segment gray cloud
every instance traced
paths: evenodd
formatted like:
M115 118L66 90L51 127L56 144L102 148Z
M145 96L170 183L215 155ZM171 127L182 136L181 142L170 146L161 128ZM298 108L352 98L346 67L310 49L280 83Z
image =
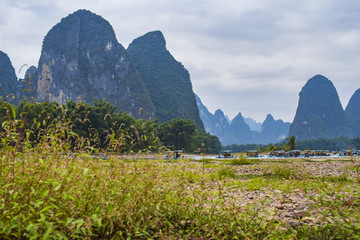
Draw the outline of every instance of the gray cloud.
M36 65L40 55L42 40L49 30L64 17L78 9L87 9L100 15L111 23L121 44L125 47L135 38L153 30L160 30L164 33L169 51L189 70L194 90L212 112L220 108L232 118L239 112L263 122L268 112L276 118L292 121L296 110L299 92L308 79L317 74L323 74L334 82L344 108L355 90L359 88L360 64L360 2L355 0L336 1L332 0L293 0L246 0L242 1L230 0L219 1L213 0L194 1L190 0L167 1L169 0L132 0L110 1L88 0L84 1L62 0L55 1L41 0L5 0L0 3L0 49L8 54L17 72L23 64Z

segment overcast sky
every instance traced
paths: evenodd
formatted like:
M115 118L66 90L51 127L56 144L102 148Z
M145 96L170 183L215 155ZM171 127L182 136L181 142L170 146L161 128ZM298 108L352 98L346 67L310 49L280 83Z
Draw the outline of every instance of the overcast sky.
M337 89L342 104L345 108L351 96L360 86L360 0L354 0L238 0L75 0L0 0L0 50L8 54L18 75L23 77L25 69L19 72L22 64L37 65L40 56L43 39L49 30L64 17L79 9L87 9L105 18L113 27L119 42L126 48L132 40L150 31L159 30L163 32L169 52L189 70L194 91L213 114L220 107L231 119L241 112L243 116L250 117L262 122L270 112L274 118L292 122L296 111L300 91L309 78L317 74L322 74L331 80Z

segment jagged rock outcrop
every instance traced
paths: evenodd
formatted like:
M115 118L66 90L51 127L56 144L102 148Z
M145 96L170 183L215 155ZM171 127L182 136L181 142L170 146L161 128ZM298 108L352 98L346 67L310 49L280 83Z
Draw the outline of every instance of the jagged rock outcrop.
M5 52L0 51L0 98L1 96L3 100L11 100L7 98L10 94L14 94L16 90L17 86L17 78L14 67L13 67L11 62L9 58Z
M199 115L199 111L196 102L195 95L193 91L189 73L180 62L176 61L175 59L166 48L166 42L163 34L159 31L152 31L134 40L129 46L127 50L140 73L143 81L150 95L155 108L155 116L162 122L176 118L190 119L200 129L205 129Z
M9 58L6 54L0 51L0 85L1 91L0 91L2 99L7 101L17 106L24 98L33 97L33 99L36 95L36 89L33 87L37 84L30 84L33 86L31 90L29 83L30 81L30 76L34 76L33 77L32 81L35 81L37 69L32 65L26 72L24 79L19 79L18 81L15 71L14 67L13 67Z
M95 98L102 98L113 105L118 106L117 110L123 110L135 117L154 117L154 108L152 102L139 74L122 45L117 40L112 27L104 18L86 10L80 10L64 18L49 31L43 42L42 50L38 68L37 85L37 99L40 101L48 100L57 102L62 104L69 100L82 100L90 103Z
M217 109L214 114L214 118L216 122L215 127L210 133L213 135L218 136L218 137L222 144L226 143L228 138L228 134L230 126L230 125L225 115L221 109Z
M340 136L350 136L350 127L341 104L336 90L332 82L325 77L320 75L316 75L308 81L299 94L299 101L297 111L289 132L289 136L295 136L297 140L301 140L323 138L332 138Z
M277 143L282 141L288 136L289 130L291 124L280 119L279 120L275 120L271 114L268 114L265 120L262 125L261 135L261 139L260 143L264 144L273 143Z
M345 113L350 123L352 131L352 135L355 136L360 136L360 89L358 89L352 96L350 99L348 104L345 110Z
M16 100L14 102L15 105L17 105L25 98L31 101L35 100L36 99L37 87L37 68L34 66L30 66L27 70L23 79L19 79L17 83L17 86L14 92L15 96L17 96Z
M206 106L202 103L201 99L195 94L197 106L199 111L200 117L203 123L205 131L209 133L211 133L214 128L215 130L217 123L214 116L212 113L210 113Z

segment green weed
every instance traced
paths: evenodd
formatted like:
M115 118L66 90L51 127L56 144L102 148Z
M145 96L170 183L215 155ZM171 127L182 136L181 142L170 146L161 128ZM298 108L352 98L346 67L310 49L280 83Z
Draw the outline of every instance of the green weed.
M272 166L268 165L263 167L263 174L266 175L270 175L277 178L286 179L294 179L299 178L300 175L298 169L295 167L282 164L273 164Z
M217 171L219 179L232 178L236 178L236 174L234 170L235 169L229 168L223 168Z
M230 164L233 165L250 165L258 163L260 161L257 159L251 159L244 157L239 157L241 158L237 158L230 160Z

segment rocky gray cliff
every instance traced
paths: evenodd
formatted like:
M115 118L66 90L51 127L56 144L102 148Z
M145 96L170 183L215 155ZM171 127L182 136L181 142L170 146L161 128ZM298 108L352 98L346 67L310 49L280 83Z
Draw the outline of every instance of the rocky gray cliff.
M14 67L13 67L11 62L9 58L5 52L0 51L0 98L1 96L4 101L6 99L11 100L7 98L10 94L14 94L17 88L17 79Z
M16 101L14 101L14 104L17 105L25 98L32 101L36 99L37 87L37 68L34 66L30 66L27 70L23 79L19 79L17 85L17 87L14 93L17 97Z
M210 133L213 135L218 136L218 137L222 144L223 144L228 141L226 140L229 138L228 134L230 125L225 115L221 109L217 109L214 114L214 118L216 122L215 126Z
M102 98L114 105L118 106L117 110L123 110L135 117L154 117L154 108L149 95L142 81L139 73L130 59L124 48L117 40L112 27L104 18L86 10L80 10L64 18L49 31L43 42L42 50L38 68L37 85L37 99L40 101L48 100L57 102L62 104L69 100L82 100L90 103L95 98Z
M150 95L155 108L155 116L162 122L176 118L190 119L200 129L205 129L200 118L198 109L189 74L182 64L175 59L166 48L166 42L163 34L159 31L152 31L134 40L129 46L127 50L140 73L143 81Z
M350 123L352 131L352 135L356 136L360 136L360 89L358 89L352 96L350 99L348 104L345 110L345 113Z
M201 99L196 95L195 95L198 108L201 119L204 125L205 131L209 133L211 133L213 129L215 129L218 122L216 120L213 114L209 112L209 111L206 106L202 103Z
M289 131L289 136L295 136L297 140L302 140L322 138L332 138L340 136L350 136L350 127L341 104L336 90L332 82L325 77L320 75L316 75L308 81L302 89L299 95L299 101L295 117Z
M18 80L16 75L15 70L8 56L4 52L0 51L0 96L4 100L8 101L12 104L17 105L25 98L31 97L35 97L36 90L29 91L29 83L30 78L25 77L31 74L36 75L36 67L30 67L26 72L26 76L22 79Z

